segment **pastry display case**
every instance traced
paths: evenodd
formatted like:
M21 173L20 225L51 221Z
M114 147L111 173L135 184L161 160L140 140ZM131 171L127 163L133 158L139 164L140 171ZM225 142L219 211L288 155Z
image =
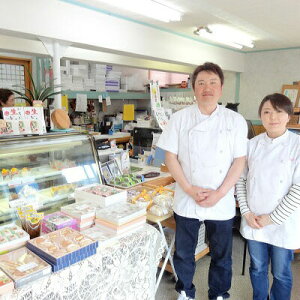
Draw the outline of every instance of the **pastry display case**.
M76 133L68 133L64 134L48 134L40 136L35 136L8 138L0 138L0 224L12 221L17 218L16 208L23 205L32 205L39 211L47 213L59 210L61 206L74 203L74 192L75 188L90 184L101 183L100 169L98 162L97 153L94 146L94 140L92 136Z

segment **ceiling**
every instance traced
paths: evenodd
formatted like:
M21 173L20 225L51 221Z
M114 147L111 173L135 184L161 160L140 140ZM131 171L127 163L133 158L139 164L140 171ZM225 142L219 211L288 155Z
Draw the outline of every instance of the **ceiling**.
M105 11L110 12L114 15L119 15L170 31L207 42L212 43L193 34L193 31L199 26L205 26L209 24L224 24L229 25L248 34L253 38L255 45L253 49L244 47L242 51L252 51L300 47L300 0L172 0L160 0L173 6L184 12L183 19L179 22L174 22L166 23L158 21L106 5L97 0L78 0L77 2Z

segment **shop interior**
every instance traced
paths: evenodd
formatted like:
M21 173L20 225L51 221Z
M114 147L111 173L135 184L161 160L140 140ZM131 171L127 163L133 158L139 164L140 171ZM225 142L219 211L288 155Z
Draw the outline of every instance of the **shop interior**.
M170 117L174 113L196 103L191 82L192 73L196 66L208 61L220 65L224 72L225 80L219 104L240 113L247 122L249 139L266 131L258 115L258 106L265 95L276 92L286 94L293 102L294 110L287 127L291 132L300 133L300 44L297 18L300 10L300 5L294 1L248 1L242 4L235 1L159 1L179 14L166 21L166 12L156 9L153 16L142 16L135 2L133 12L114 6L110 1L84 0L25 1L11 0L0 2L0 88L15 90L16 99L14 107L21 117L37 104L24 99L31 96L29 90L50 91L51 95L37 103L39 118L10 117L11 129L0 132L0 298L7 299L114 299L149 299L166 300L177 299L174 283L177 279L173 263L175 223L172 208L176 183L164 163L165 153L156 144ZM238 231L241 217L237 204L234 228L232 300L252 300L247 244ZM195 254L196 268L197 300L207 293L207 276L210 260L205 228L201 225ZM300 248L292 264L294 280L291 300L300 300ZM237 32L244 32L248 40L240 42L224 38L230 36L229 28ZM212 35L224 24L223 38L217 39ZM25 133L14 125L24 121ZM25 96L18 99L23 91Z

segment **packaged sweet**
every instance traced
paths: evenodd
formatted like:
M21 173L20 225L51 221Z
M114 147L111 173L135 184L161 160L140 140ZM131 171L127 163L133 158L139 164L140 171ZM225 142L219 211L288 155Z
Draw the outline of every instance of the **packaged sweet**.
M66 227L62 229L52 232L29 241L27 244L27 247L52 265L53 270L56 271L70 265L96 253L96 250L98 246L98 242L94 240L71 228Z
M77 220L69 216L68 216L61 212L56 212L45 216L42 222L42 232L47 233L63 228L68 227L75 229L75 230L78 229L78 224Z
M121 202L126 202L127 198L127 191L109 186L98 184L95 184L79 188L75 190L75 197L76 201L83 201L87 200L94 201L101 205L102 207L106 207L113 204Z
M10 251L17 248L24 246L26 243L30 238L28 234L28 233L23 230L18 226L14 224L9 224L0 227L0 253Z
M14 285L12 279L7 276L1 269L0 272L0 296L5 294L13 290L14 289Z
M47 274L51 273L51 266L44 261L25 247L21 248L0 256L0 267L9 277L13 279L16 288L20 287L27 283L37 279Z

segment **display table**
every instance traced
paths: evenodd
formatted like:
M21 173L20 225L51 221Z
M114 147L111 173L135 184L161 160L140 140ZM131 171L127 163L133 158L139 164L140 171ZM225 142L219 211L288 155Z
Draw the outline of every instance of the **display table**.
M91 299L109 300L118 299L128 299L132 300L137 299L154 299L157 267L162 256L164 246L161 235L153 226L146 224L139 229L117 238L110 245L99 247L97 254L81 262L75 264L63 270L40 279L19 289L14 290L13 294L4 295L1 299L10 300L18 299L27 300L43 300Z

